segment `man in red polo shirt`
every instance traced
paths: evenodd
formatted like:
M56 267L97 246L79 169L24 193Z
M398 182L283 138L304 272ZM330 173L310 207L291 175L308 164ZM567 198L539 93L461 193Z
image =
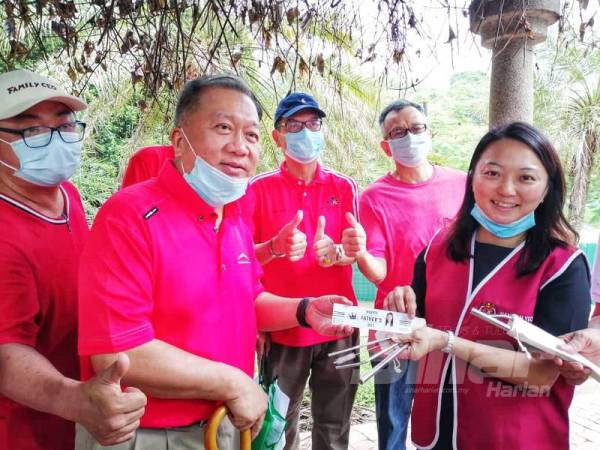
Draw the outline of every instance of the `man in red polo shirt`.
M157 176L164 163L169 160L173 160L175 156L173 145L153 145L140 148L131 156L127 164L123 177L122 184L122 188L138 183Z
M324 143L321 127L322 119L325 115L314 98L307 94L298 92L290 94L279 103L275 115L275 126L271 136L284 153L285 160L277 170L259 175L251 181L251 190L255 198L254 223L255 250L264 270L263 282L266 289L281 296L296 296L334 294L343 295L356 303L352 285L352 259L345 257L340 244L343 230L348 226L346 215L356 215L358 197L356 184L351 178L320 166L319 159ZM312 446L314 450L347 448L350 424L349 418L357 385L352 383L352 369L336 370L327 353L350 347L356 340L356 335L342 338L321 336L309 329L297 327L288 330L270 333L272 342L267 356L266 377L271 380L277 376L280 388L291 398L287 416L286 449L298 448L298 417L304 389L308 379L312 394L311 403L313 419Z
M202 448L203 424L221 402L228 407L233 424L239 429L259 431L267 404L264 392L252 379L257 329L276 330L302 325L325 334L348 335L351 329L331 325L333 302L350 303L339 296L323 296L319 298L282 298L265 292L260 282L261 270L254 254L251 233L238 202L245 192L249 177L254 174L260 150L259 135L260 105L246 85L235 76L205 76L188 82L179 96L171 138L175 154L175 160L164 164L157 177L125 188L110 198L99 212L83 254L80 272L80 324L79 347L84 378L112 363L116 352L123 351L130 357L131 367L123 380L125 384L139 387L149 395L148 404L134 443L118 448ZM83 429L78 429L77 440L79 448L100 448Z
M80 254L89 231L78 191L66 180L78 169L85 124L76 120L73 112L86 109L85 103L75 97L68 95L51 80L26 70L17 70L0 75L0 230L0 448L24 450L55 449L72 449L74 445L74 422L80 422L99 440L109 445L123 442L131 437L144 411L145 395L134 389L121 393L119 380L127 370L128 358L122 354L119 361L86 383L79 382L79 365L77 355L77 276Z

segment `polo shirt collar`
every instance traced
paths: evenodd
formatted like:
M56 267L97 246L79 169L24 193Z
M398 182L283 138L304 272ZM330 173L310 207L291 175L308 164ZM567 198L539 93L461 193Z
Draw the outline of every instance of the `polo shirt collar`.
M291 174L287 168L285 160L280 164L280 171L283 177L292 184L297 186L300 181L300 185L305 185L304 181L297 178ZM322 168L320 163L317 162L315 174L312 181L309 185L316 184L326 184L326 175Z
M167 160L163 165L157 178L158 185L172 196L178 204L187 209L195 216L200 217L216 217L217 215L214 207L205 202L187 182L175 167L173 160ZM223 217L238 216L241 214L239 203L236 201L224 206Z

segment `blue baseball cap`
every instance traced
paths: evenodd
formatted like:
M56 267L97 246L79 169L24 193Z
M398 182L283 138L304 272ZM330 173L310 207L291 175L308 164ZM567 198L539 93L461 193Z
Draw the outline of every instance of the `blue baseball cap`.
M274 123L276 127L281 118L287 118L302 110L309 109L315 110L320 117L324 117L326 116L325 112L321 110L316 100L311 96L305 93L299 92L295 92L288 95L280 101L275 112Z

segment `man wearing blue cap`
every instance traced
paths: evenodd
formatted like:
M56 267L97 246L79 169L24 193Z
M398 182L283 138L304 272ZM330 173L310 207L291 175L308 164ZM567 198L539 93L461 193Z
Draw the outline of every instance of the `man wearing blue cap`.
M272 137L284 154L284 161L278 169L259 175L252 180L249 190L255 201L254 220L255 249L264 271L263 284L268 291L283 296L311 297L326 294L339 294L356 302L352 286L351 258L345 257L341 243L342 234L349 221L353 221L357 210L357 186L351 178L321 166L319 157L324 147L322 121L326 115L312 96L297 91L282 99L276 110ZM308 380L312 396L312 446L314 450L348 448L349 418L357 385L352 383L352 369L336 370L327 355L331 352L349 347L356 341L357 335L344 338L320 336L300 321L301 327L271 333L272 342L266 358L266 375L268 380L278 379L279 386L291 398L287 417L286 450L299 448L298 429L298 418L305 385ZM259 347L259 355L263 353L263 348Z

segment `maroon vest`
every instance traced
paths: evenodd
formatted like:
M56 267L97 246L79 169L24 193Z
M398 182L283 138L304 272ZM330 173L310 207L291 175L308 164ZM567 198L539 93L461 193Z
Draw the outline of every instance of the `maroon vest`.
M426 321L432 327L453 331L459 337L514 350L518 349L516 341L497 328L468 313L472 307L494 314L506 313L517 314L528 321L532 320L539 291L549 282L561 274L581 251L574 248L555 248L535 273L517 278L516 266L523 244L513 250L497 267L472 289L473 262L457 263L447 258L445 242L446 233L442 232L433 238L426 253L426 269L427 289L425 301ZM560 376L550 390L540 392L535 389L525 390L482 373L478 368L452 356L451 382L457 387L453 395L454 421L453 443L456 449L519 450L569 449L568 410L574 390ZM441 391L450 361L448 355L435 350L420 361L417 385L412 413L412 439L417 447L430 448L438 440Z

